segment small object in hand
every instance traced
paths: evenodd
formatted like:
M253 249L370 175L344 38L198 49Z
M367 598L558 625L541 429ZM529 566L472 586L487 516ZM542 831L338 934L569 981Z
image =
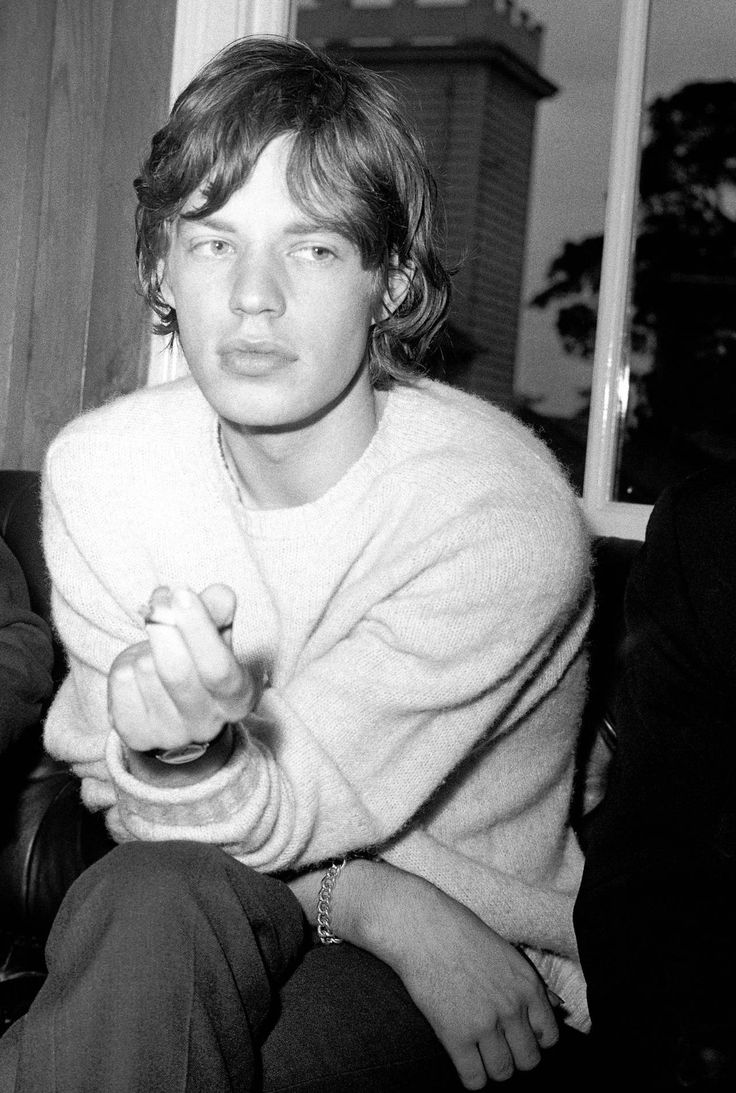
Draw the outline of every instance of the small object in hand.
M172 605L172 595L170 590L166 588L160 588L155 591L148 603L139 606L138 611L145 625L154 624L162 624L175 625L174 620L166 616Z
M156 624L175 626L179 623L174 611L174 594L170 588L163 586L154 591L148 603L140 605L137 610L145 626ZM232 620L216 627L221 635L227 635L232 629Z

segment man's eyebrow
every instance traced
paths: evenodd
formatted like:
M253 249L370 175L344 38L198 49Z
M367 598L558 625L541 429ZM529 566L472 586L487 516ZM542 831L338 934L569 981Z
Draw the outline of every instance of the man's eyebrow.
M235 225L226 218L220 217L215 213L202 217L193 216L185 211L177 219L177 227L184 227L189 226L194 227L201 226L219 231L229 232L233 233L237 230Z
M315 232L328 234L342 238L346 238L343 232L337 227L315 219L312 220L306 219L296 220L291 222L285 226L284 233L290 235L303 235L310 234Z
M219 216L216 212L202 217L193 217L185 212L177 218L177 227L200 227L235 234L239 233L237 224L226 217ZM309 235L316 232L338 237L343 239L347 238L339 228L314 219L303 218L287 222L282 229L284 235L291 236Z

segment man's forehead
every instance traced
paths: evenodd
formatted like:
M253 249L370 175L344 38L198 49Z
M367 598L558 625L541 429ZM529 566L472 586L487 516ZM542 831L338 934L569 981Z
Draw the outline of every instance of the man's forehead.
M183 228L187 225L203 225L217 229L234 229L244 213L249 212L248 188L249 176L241 183L233 187L224 200L217 201L217 206L210 209L211 195L211 184L207 179L194 189L185 200L179 212L172 220L173 225ZM287 183L281 195L276 188L267 195L269 208L283 214L283 231L288 234L301 234L318 229L350 240L350 231L336 219L334 207L331 211L326 204L322 207L298 201Z
M285 190L289 190L288 181L290 157L294 144L294 134L284 133L270 140L258 151L249 152L246 148L242 148L242 154L233 152L229 153L221 152L208 171L186 199L182 211L186 213L205 206L211 194L222 187L222 178L235 178L240 175L239 181L231 183L225 187L229 192L229 196L246 185L256 169L264 158L268 159L272 172L283 180Z

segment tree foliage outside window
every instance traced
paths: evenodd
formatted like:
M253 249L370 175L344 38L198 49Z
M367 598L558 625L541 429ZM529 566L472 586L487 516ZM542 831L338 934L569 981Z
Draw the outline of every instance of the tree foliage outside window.
M694 468L725 458L736 458L736 81L689 83L670 96L658 98L649 106L640 173L640 211L634 256L629 334L630 351L646 362L645 368L632 377L634 410L628 415L627 432L639 458L648 450L658 450L663 463L673 459L680 474L688 462ZM535 307L557 306L556 329L566 352L588 360L593 357L603 241L601 234L566 244L549 267L547 286L531 300Z

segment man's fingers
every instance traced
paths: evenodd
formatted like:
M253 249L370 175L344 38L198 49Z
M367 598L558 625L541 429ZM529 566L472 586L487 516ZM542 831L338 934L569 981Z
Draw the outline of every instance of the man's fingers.
M559 1036L556 1025L551 1031L545 1023L541 1034L546 1043L541 1044L524 1011L517 1016L505 1018L497 1027L491 1028L479 1038L477 1044L459 1049L445 1043L464 1088L471 1090L483 1089L488 1079L494 1082L503 1082L511 1078L515 1071L530 1071L541 1062L541 1046L551 1046Z
M479 1090L486 1087L488 1076L477 1045L473 1045L464 1050L451 1051L446 1044L447 1049L462 1084L467 1090Z
M156 623L156 614L147 629L157 666L164 682L178 705L177 694L186 702L186 691L196 679L210 694L224 700L234 696L242 686L242 670L219 632L216 622L231 622L234 594L224 586L211 586L221 591L210 597L210 603L214 604L215 618L202 599L189 589L179 588L172 590L166 613L161 613L162 623Z
M136 660L134 667L138 690L146 710L148 728L155 725L161 731L162 727L167 727L172 734L169 740L163 739L163 746L178 746L179 742L178 733L180 722L178 710L161 677L151 651ZM148 733L145 739L149 740Z
M533 1069L541 1060L541 1050L535 1034L528 1022L526 1012L517 1019L507 1020L504 1024L504 1035L516 1069L526 1071Z
M150 732L152 721L159 725L170 726L178 721L174 707L159 678L147 643L140 643L117 658L108 676L108 696L109 716L112 727L131 749L145 751L151 747ZM175 735L168 741L165 736L159 743L166 746L179 743Z
M179 627L166 624L152 624L147 627L152 660L162 684L177 708L194 712L206 696L203 692L205 690L190 650Z
M144 729L147 723L147 710L139 689L136 678L134 662L132 658L118 657L110 672L108 679L108 714L111 725L126 742L131 741L131 746L135 747L140 733L140 741L145 741Z
M229 586L221 584L214 584L200 592L200 598L216 627L221 630L232 626L236 607L236 595Z
M557 1019L551 1004L545 996L539 995L529 1004L528 1016L529 1023L539 1045L542 1049L552 1047L559 1040L559 1029Z
M474 1044L467 1043L461 1047L445 1044L463 1086L471 1091L485 1088L489 1078L493 1081L500 1082L507 1080L513 1075L515 1068L513 1056L503 1032L499 1029L491 1029Z
M490 1031L478 1041L478 1051L486 1073L491 1080L501 1082L509 1079L513 1074L515 1069L513 1056L503 1031L499 1028Z

